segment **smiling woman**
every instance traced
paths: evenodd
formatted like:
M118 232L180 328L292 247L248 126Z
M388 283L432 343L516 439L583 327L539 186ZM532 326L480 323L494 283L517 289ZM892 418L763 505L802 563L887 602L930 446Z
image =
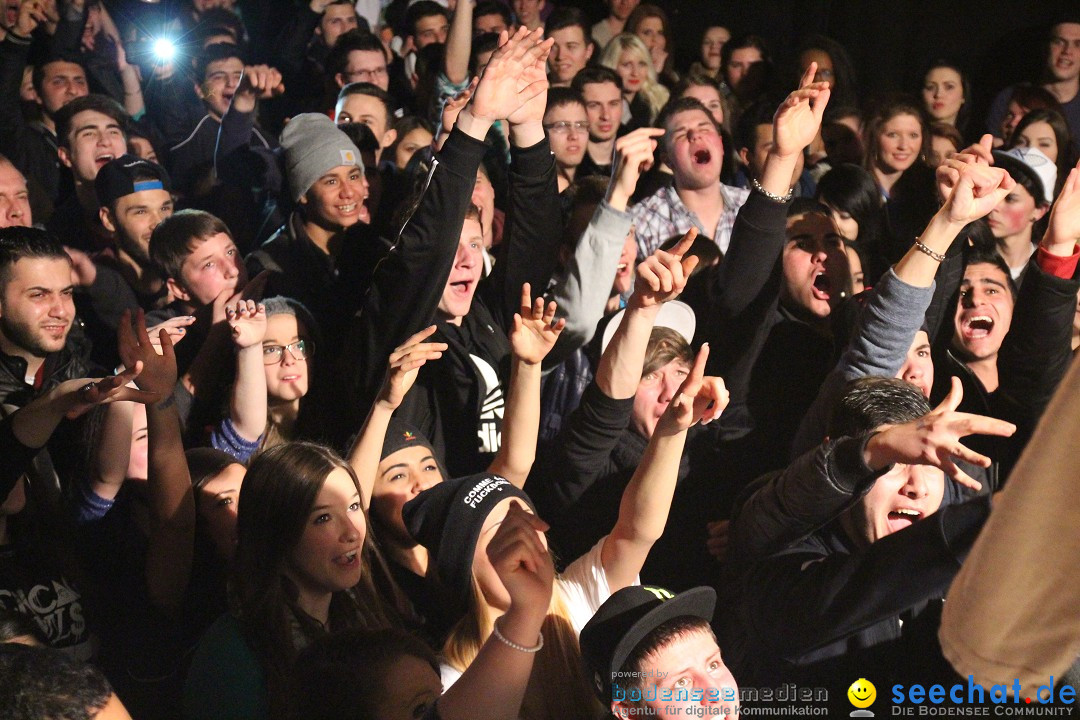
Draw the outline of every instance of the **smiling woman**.
M304 443L291 443L266 451L252 463L240 491L233 587L235 592L232 611L212 626L196 650L185 691L185 716L192 718L220 717L221 707L243 708L243 717L284 717L293 689L292 664L301 648L328 632L356 627L378 628L397 625L402 615L391 604L400 597L376 549L360 499L358 482L351 468L326 447ZM234 667L237 677L223 678L220 667Z

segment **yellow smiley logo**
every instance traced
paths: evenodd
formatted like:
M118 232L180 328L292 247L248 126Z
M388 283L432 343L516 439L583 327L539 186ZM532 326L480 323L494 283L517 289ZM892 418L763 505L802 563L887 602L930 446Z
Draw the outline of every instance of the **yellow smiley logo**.
M848 689L847 695L849 700L854 707L862 709L866 708L873 704L876 698L876 688L872 683L864 678L860 678L851 685Z

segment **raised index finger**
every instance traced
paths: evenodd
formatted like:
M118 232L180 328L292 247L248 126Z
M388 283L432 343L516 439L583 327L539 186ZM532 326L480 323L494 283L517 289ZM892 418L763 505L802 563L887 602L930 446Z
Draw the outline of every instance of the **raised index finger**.
M689 251L698 235L698 230L696 226L691 228L669 252L673 255L677 256L681 258Z

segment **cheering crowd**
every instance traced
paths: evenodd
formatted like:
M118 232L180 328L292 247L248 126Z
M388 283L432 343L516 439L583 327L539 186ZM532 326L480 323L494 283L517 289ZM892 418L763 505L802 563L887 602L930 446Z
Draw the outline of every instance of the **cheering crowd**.
M972 547L987 578L1008 552L1007 529L1039 535L1041 521L1007 503L1074 473L1049 428L1076 425L1076 404L1051 398L1080 384L1070 366L1080 341L1080 13L1066 9L1044 29L1041 74L997 92L986 117L976 117L970 77L959 62L931 57L910 95L859 92L855 68L840 42L811 34L791 53L704 17L699 57L676 57L670 19L660 4L607 0L605 18L541 0L243 2L239 1L8 0L0 5L0 528L0 715L11 718L528 720L739 713L741 688L825 687L838 701L857 677L885 686L957 681L968 666L964 630L1023 616L1021 606L982 616L1001 586L970 580L943 618L944 599ZM1075 635L1054 669L1059 686L1080 682ZM1039 507L1048 528L1072 510L1066 499ZM1000 503L1016 522L986 523ZM1074 585L1068 557L1056 578Z

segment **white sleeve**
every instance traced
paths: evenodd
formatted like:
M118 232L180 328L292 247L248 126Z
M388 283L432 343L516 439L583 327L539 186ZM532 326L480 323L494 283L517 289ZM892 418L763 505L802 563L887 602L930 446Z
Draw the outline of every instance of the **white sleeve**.
M599 540L591 550L571 563L557 579L558 586L563 594L571 623L578 634L599 608L611 594L606 574L601 561L602 548L607 536ZM640 584L640 576L632 584Z

